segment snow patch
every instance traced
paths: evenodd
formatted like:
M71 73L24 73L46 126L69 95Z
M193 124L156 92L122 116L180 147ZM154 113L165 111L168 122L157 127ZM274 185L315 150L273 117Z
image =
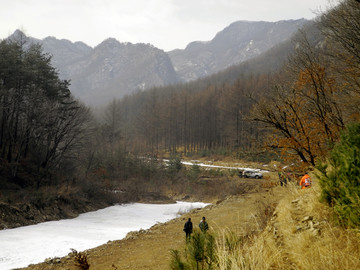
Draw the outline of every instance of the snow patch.
M195 161L182 161L181 163L185 165L191 166L196 165L200 167L213 168L228 169L239 170L243 171L243 170L260 172L265 173L270 171L266 170L256 169L251 168L241 167L234 167L224 166L214 165L202 163L198 161L194 160ZM164 158L164 162L167 163L170 161Z

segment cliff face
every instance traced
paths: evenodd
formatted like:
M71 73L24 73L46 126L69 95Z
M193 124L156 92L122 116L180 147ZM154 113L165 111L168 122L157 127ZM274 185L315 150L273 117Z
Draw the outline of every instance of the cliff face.
M75 95L80 97L85 103L95 105L109 101L115 97L119 98L136 90L143 90L151 87L167 85L178 82L177 75L173 68L170 60L166 53L150 45L142 44L121 43L114 39L107 39L96 47L89 53L77 61L70 63L64 67L62 76L66 78L71 78L72 82L71 90Z
M71 79L71 89L72 93L86 103L93 105L103 104L114 98L119 98L136 90L143 90L151 87L160 86L176 83L178 79L168 56L165 52L154 47L148 44L141 44L121 43L113 38L109 38L97 46L93 49L81 43L72 43L70 47L62 46L62 51L56 46L49 46L47 38L44 41L44 50L53 55L53 63L60 71L61 78L66 79ZM59 41L59 46L65 42Z
M162 50L156 48L149 44L142 44L122 43L112 38L107 39L93 49L82 42L72 42L68 40L60 40L53 37L48 37L42 40L27 36L18 30L8 39L25 41L25 47L33 43L38 43L42 45L44 52L52 55L52 64L59 72L60 78L72 81L70 89L74 96L79 98L88 105L101 105L105 104L114 98L120 98L137 90L142 90L154 87L167 85L175 83L179 81L170 59L168 55Z

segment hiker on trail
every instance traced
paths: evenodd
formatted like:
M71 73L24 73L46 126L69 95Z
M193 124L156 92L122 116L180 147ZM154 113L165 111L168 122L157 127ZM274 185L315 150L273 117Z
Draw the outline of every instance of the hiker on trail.
M184 229L183 229L186 234L186 241L190 241L191 235L193 229L193 225L191 221L191 218L189 218L187 222L184 225Z
M301 187L301 189L305 189L309 187L311 187L312 181L311 183L311 179L307 172L306 172L304 176L301 179L299 184Z
M207 222L206 221L205 217L204 216L200 222L199 227L201 230L201 231L205 233L207 231L209 227Z

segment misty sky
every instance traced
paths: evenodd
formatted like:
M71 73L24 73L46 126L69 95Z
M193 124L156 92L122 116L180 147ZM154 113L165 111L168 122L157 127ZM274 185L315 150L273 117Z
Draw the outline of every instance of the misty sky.
M197 40L204 41L210 40L220 31L231 23L239 20L258 21L275 21L300 18L313 19L320 11L324 11L337 0L0 0L0 39L6 38L17 29L24 31L26 35L41 39L48 36L54 36L59 39L67 39L73 41L82 41L93 47L109 37L115 38L121 42L144 43L150 43L157 47L166 51L178 48L183 49L189 42Z

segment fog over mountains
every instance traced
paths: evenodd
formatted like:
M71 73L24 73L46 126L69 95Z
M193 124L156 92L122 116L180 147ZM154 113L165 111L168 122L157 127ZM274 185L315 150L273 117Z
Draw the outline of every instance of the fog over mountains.
M45 52L51 54L53 66L58 68L61 79L71 79L70 89L74 95L89 105L103 105L114 98L120 98L135 91L182 82L186 82L207 76L260 55L276 45L288 39L308 21L301 19L275 22L259 22L239 21L233 23L221 31L210 41L204 42L196 41L191 43L183 50L179 49L167 52L148 44L134 44L127 42L120 42L113 38L108 38L94 48L89 46L82 42L73 42L63 39L59 40L54 37L48 37L41 40L26 36L18 30L8 38L15 39L21 37L27 39L29 43L41 43Z

